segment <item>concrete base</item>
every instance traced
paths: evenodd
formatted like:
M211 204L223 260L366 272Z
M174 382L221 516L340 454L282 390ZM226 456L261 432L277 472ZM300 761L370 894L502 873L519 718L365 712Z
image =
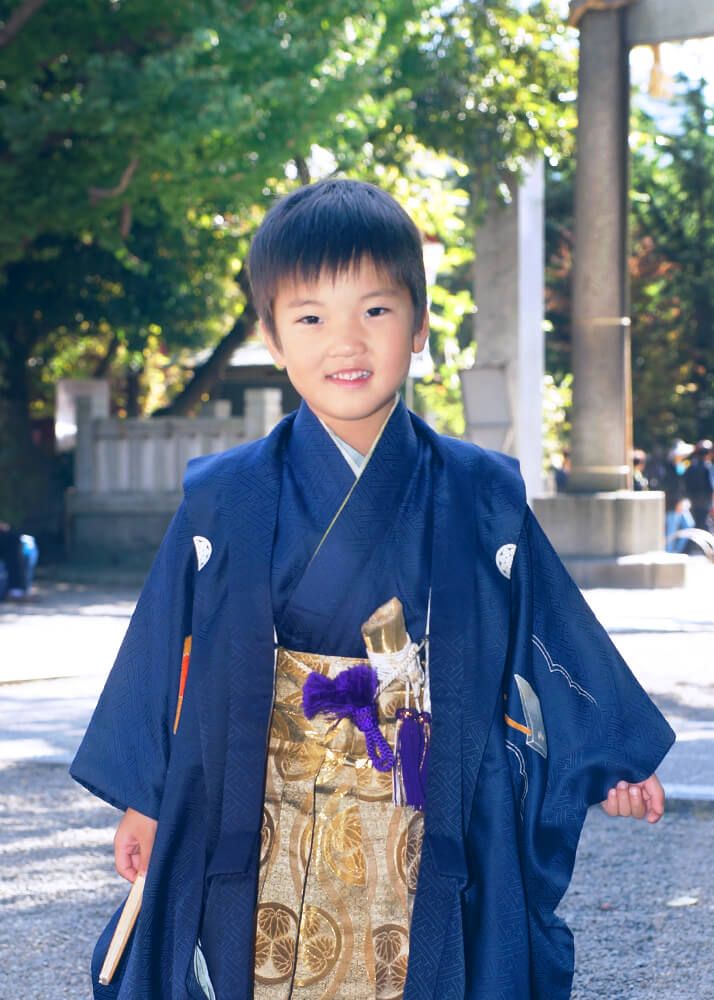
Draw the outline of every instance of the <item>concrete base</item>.
M66 493L66 548L71 559L102 565L146 568L150 565L182 496L180 492L93 494L70 490Z
M654 552L607 559L565 557L564 562L569 572L578 586L584 589L605 588L632 589L677 588L685 586L688 561L688 556L659 552Z
M563 493L533 498L532 506L543 528L561 557L599 557L612 558L664 549L665 510L663 493L619 490L612 492L586 493Z
M532 507L544 530L580 587L609 587L644 588L685 586L687 558L664 552L664 531L665 517L664 494L660 492L622 491L581 494L564 493L533 498Z

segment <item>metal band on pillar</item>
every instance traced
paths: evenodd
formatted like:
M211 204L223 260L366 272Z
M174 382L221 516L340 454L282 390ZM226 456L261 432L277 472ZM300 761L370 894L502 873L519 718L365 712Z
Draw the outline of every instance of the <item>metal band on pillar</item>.
M591 10L594 11L613 10L630 5L638 0L570 0L570 10L568 22L573 27L577 27L584 14Z

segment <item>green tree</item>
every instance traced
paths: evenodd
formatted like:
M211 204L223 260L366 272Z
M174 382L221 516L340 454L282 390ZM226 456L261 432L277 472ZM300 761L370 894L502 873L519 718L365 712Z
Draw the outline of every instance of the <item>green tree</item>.
M530 157L543 156L555 167L571 152L575 119L576 47L573 33L565 25L561 13L551 1L524 5L510 0L468 0L430 8L406 43L394 70L393 85L402 87L411 99L396 104L383 135L374 142L377 156L407 166L410 148L403 141L404 134L413 134L422 145L445 156L442 185L451 186L463 205L462 225L455 228L448 216L435 229L448 247L442 291L435 292L435 329L431 345L439 366L434 379L420 390L443 428L459 433L464 428L458 369L472 362L475 350L472 322L474 286L472 264L479 251L478 221L493 198L510 201L512 189Z
M645 447L680 436L692 439L713 435L714 421L714 110L706 100L705 81L680 81L680 126L666 134L655 121L640 112L633 131L633 295L633 373L636 440Z
M362 95L414 4L335 0L327 6L296 0L283 4L137 0L84 0L56 3L0 3L0 191L6 222L0 234L0 384L2 388L3 470L17 469L19 456L31 453L29 411L43 408L41 393L62 366L53 352L61 348L80 375L108 358L125 370L124 401L129 412L141 408L140 378L148 350L159 336L167 340L169 354L186 345L222 344L179 403L185 410L196 404L207 382L250 326L241 264L247 241L270 197L286 183L284 166L292 157L300 168L311 143L333 128L337 113Z
M572 62L562 24L547 3L535 3L525 13L515 0L453 4L439 12L426 2L334 0L321 6L302 0L283 3L174 0L57 0L0 4L0 193L8 222L0 234L0 368L6 437L23 449L28 439L27 412L45 413L56 376L109 371L116 382L115 401L127 413L157 404L150 369L160 344L167 367L181 349L214 345L215 351L193 380L174 397L173 408L187 413L208 393L217 373L253 323L242 264L249 237L275 195L310 179L310 150L321 149L333 157L333 170L387 185L413 212L426 232L441 237L448 248L441 289L436 291L434 350L441 368L430 391L434 405L444 405L444 423L458 430L458 381L454 372L462 350L474 351L469 323L474 212L506 173L517 173L525 155L538 150L555 160L568 138L570 106L559 99L572 87ZM13 468L6 446L0 464Z
M667 132L635 103L631 129L630 289L631 293L634 438L637 445L649 449L681 437L691 440L712 435L714 428L714 185L714 110L707 103L703 83L680 80L674 110L679 109L676 127ZM559 381L570 371L570 327L573 238L572 200L573 166L567 162L547 173L547 274L546 297L548 324L546 369Z

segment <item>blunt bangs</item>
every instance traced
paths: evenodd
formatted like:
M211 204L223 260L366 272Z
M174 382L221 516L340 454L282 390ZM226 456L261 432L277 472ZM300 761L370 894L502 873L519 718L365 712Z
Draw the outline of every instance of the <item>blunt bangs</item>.
M249 273L254 305L261 320L272 336L276 336L273 307L280 284L296 282L312 283L325 276L334 277L358 268L362 259L369 258L376 269L410 292L415 312L415 331L420 326L426 310L427 300L421 236L411 218L390 195L369 183L346 180L329 180L305 186L279 201L268 213L253 239L248 260Z

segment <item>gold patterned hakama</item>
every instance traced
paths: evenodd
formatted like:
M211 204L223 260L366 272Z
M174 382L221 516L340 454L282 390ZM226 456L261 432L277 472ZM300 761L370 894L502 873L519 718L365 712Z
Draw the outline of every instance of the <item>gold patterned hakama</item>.
M407 969L410 918L423 838L423 814L410 807L393 805L391 772L381 773L371 766L363 735L348 718L336 724L322 714L308 721L302 710L302 684L313 669L331 677L360 661L278 650L275 697L270 733L256 920L254 1000L330 1000L398 1000L402 997ZM395 680L378 697L379 725L389 744L394 746L396 708L404 703L404 684Z

